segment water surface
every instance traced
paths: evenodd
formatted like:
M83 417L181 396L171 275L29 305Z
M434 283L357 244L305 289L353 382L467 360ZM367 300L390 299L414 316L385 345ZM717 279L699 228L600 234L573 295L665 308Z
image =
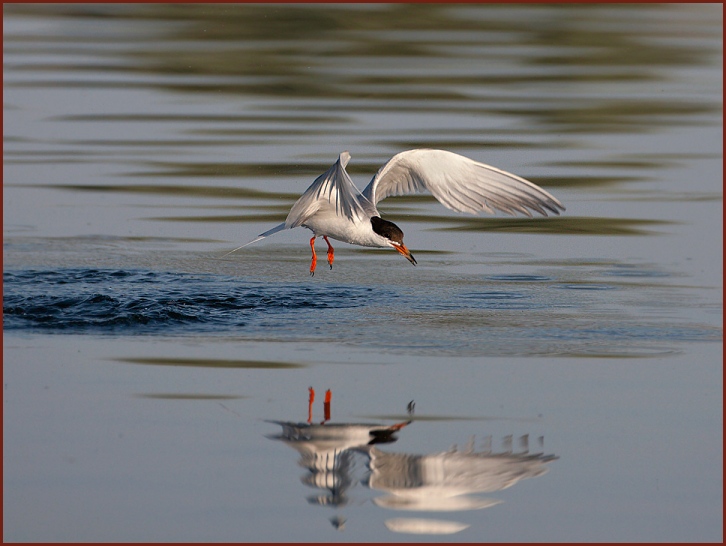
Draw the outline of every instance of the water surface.
M45 5L5 5L4 10L3 322L4 332L4 539L8 541L497 541L722 541L722 498L722 5L672 5ZM559 218L471 217L452 213L424 194L382 201L381 212L400 226L419 265L413 267L394 252L337 245L333 270L322 261L311 279L307 231L288 231L228 256L224 254L283 220L295 198L346 149L353 155L347 170L360 188L392 154L417 146L448 149L526 177L554 194L568 208Z

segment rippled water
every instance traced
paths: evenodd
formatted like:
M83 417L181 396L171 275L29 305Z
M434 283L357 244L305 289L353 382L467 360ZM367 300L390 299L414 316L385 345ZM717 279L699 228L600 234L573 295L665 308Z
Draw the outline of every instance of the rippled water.
M193 276L145 271L56 270L52 271L25 271L18 274L6 273L4 277L5 291L4 310L6 316L5 329L23 329L36 328L51 331L76 331L119 334L200 333L208 332L229 333L244 328L260 334L275 315L281 315L279 327L291 327L304 310L333 308L344 309L363 306L372 290L350 287L322 290L306 287L275 284L271 286L266 284L239 286L234 279L199 275ZM50 286L57 288L49 294Z
M412 5L4 4L3 326L4 330L4 539L10 541L720 541L722 537L722 5ZM568 209L555 218L456 215L425 194L382 201L381 212L400 226L419 265L413 267L394 252L336 245L336 265L309 276L309 231L287 231L227 256L227 252L283 220L296 197L346 149L352 154L347 170L360 188L392 154L417 146L448 149L526 177L554 194Z
M132 270L69 270L5 272L4 279L4 329L11 330L153 336L200 334L286 341L313 339L337 339L344 324L345 344L425 354L538 355L649 355L676 351L679 343L697 341L720 341L720 328L682 321L664 309L679 303L675 289L652 283L652 279L670 276L665 272L590 264L590 273L600 270L600 278L574 282L543 275L490 275L445 282L421 295L415 287L356 284L318 286L272 282L242 282L236 277ZM649 317L633 319L608 311L608 307L650 309ZM606 279L610 277L645 278L646 283Z

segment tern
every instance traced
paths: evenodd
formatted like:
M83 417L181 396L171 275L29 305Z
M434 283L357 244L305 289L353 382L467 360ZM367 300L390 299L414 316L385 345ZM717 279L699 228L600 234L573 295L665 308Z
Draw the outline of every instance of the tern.
M417 262L403 241L403 232L396 224L382 218L376 205L385 198L428 191L443 205L450 210L473 214L499 211L512 215L520 212L532 218L532 211L547 217L547 211L558 215L566 209L554 196L524 178L449 151L432 149L415 149L398 153L380 168L363 192L359 191L346 171L346 167L351 157L347 151L341 153L335 163L324 173L318 177L293 205L285 221L263 233L253 240L229 252L225 256L281 231L302 226L314 232L310 242L312 253L310 276L314 275L317 263L314 242L321 236L328 246L327 261L332 270L334 251L329 238L355 245L394 249L415 266Z

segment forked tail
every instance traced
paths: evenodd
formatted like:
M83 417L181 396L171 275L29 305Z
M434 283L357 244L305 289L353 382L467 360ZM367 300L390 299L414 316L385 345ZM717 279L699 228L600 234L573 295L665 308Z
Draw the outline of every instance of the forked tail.
M245 247L257 242L286 228L285 222L282 223L263 233L253 240L246 243L228 252L221 257L223 258Z

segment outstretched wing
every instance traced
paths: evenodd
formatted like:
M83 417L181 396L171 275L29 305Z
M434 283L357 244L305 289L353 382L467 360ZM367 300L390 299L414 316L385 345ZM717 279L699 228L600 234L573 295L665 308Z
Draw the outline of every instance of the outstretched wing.
M350 158L349 152L342 152L335 163L327 171L317 178L295 203L291 209L285 222L285 226L290 229L304 224L304 222L321 209L327 209L340 216L344 216L353 221L365 218L365 213L360 201L361 192L355 187L345 168Z
M493 213L494 209L510 214L520 212L532 217L531 210L547 216L547 211L557 214L565 208L555 197L534 184L513 174L448 151L427 149L417 149L399 153L382 166L362 193L374 205L387 197L417 193L427 190L446 207L455 211L476 214L482 211Z

